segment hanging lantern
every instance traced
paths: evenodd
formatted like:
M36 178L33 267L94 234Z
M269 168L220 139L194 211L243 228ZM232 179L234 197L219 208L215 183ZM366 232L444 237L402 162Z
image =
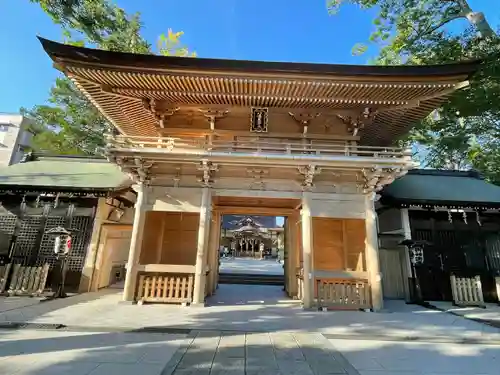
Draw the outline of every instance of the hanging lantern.
M65 247L63 252L64 254L68 254L71 249L72 243L72 237L70 236L68 236L66 240L66 242Z

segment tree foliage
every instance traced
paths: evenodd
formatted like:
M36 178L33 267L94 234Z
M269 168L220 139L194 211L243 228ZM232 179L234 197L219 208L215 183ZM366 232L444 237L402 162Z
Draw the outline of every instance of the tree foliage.
M90 155L101 154L105 145L104 134L111 129L111 125L67 77L59 77L50 91L49 104L37 105L29 110L22 108L21 112L35 120L35 130L38 134L34 138L34 148L63 154L79 154ZM43 11L50 16L53 21L61 26L65 42L82 46L91 45L105 50L149 54L153 53L152 47L140 34L142 25L139 13L130 15L109 0L30 0L31 2L39 4ZM166 35L162 33L158 40L158 53L162 55L173 55L187 57L195 57L194 53L190 52L181 42L182 32L175 32L169 29Z
M468 89L460 91L453 95L450 101L435 113L422 121L409 135L408 140L417 144L422 151L420 157L423 165L440 168L476 168L492 181L500 183L500 64L498 58L500 54L500 37L489 23L483 13L472 9L467 0L330 0L327 5L332 13L338 12L344 3L354 4L364 9L378 9L378 16L373 20L374 30L368 39L379 47L379 56L371 63L384 65L391 64L404 64L413 65L450 63L474 59L484 59L481 70L472 78ZM354 52L366 50L367 46L357 45Z

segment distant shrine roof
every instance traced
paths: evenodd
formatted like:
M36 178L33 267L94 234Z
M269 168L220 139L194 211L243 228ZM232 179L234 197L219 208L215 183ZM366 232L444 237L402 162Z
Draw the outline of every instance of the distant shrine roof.
M352 109L360 112L367 107L375 111L374 120L361 132L361 144L383 146L392 144L394 140L405 134L413 125L447 100L449 95L468 84L467 80L478 68L480 60L454 64L430 66L366 66L252 61L174 57L124 53L84 48L61 44L40 38L41 43L58 68L74 81L77 86L117 128L121 133L131 136L157 136L159 127L155 111L144 102L168 102L180 107L187 106L219 107L238 106L244 107L297 108L327 111Z

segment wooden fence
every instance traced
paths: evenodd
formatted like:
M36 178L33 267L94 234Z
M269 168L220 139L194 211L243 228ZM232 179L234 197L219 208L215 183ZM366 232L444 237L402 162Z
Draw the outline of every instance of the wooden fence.
M500 302L500 277L495 277L495 281L497 297L499 304Z
M142 274L139 278L138 302L177 303L191 303L193 294L194 278L194 274Z
M459 277L452 275L450 277L453 300L455 305L462 306L485 306L480 276L470 277Z
M10 272L11 266L12 266L11 263L9 263L2 266L0 266L0 293L4 293L7 286L7 283Z
M40 266L23 266L19 264L8 264L0 268L0 293L6 292L10 295L24 295L37 296L41 295L44 291L50 266L47 264ZM11 269L12 269L9 285L7 290L7 282L9 278Z
M370 298L370 292L368 280L358 279L332 279L316 279L318 308L325 308L349 310L367 309L371 307Z

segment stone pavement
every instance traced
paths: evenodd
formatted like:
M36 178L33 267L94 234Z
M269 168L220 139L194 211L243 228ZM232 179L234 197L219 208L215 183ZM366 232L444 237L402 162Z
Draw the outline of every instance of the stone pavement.
M165 367L185 340L185 335L172 335L152 333L147 334L125 333L46 331L43 330L0 330L0 375L61 375L65 374L78 375L129 375L133 374L148 375L160 375Z
M482 324L443 312L405 304L399 301L386 301L386 311L381 313L372 313L345 311L326 312L304 311L298 302L286 299L279 287L238 285L221 285L216 296L209 299L207 308L194 308L165 305L145 305L141 306L121 304L121 290L108 290L80 295L61 300L45 302L0 313L0 322L25 322L49 324L62 324L82 329L127 330L145 327L157 327L183 329L256 332L260 331L271 332L318 332L344 338L387 338L405 340L460 341L491 343L500 343L500 329ZM0 298L0 305L5 301Z
M208 332L196 332L188 346L168 363L162 375L257 375L328 375L341 374L358 375L358 373L328 341L321 334L303 333L299 334L289 333L274 333Z
M324 375L342 374L357 375L359 374L321 334L264 333L220 332L214 331L194 332L188 336L150 333L80 333L58 331L17 330L19 331L0 331L0 375L60 375L64 374L81 375L215 375Z
M274 275L284 275L284 271L283 264L276 262L276 260L269 259L265 259L261 260L248 258L221 258L220 272L229 273L261 274Z
M500 345L491 345L415 342L397 342L374 340L346 340L332 339L330 341L334 347L341 351L345 359L362 375L500 375Z
M279 287L232 285L221 285L216 296L209 299L207 308L154 305L140 306L120 303L121 291L112 289L41 303L34 299L16 300L0 299L0 327L13 327L9 322L28 323L26 329L0 329L0 375L56 375L70 372L74 375L134 374L147 375L257 374L270 375L292 374L407 375L498 375L500 366L500 329L440 311L405 304L398 301L386 301L386 311L381 313L304 311L298 302L286 299Z

